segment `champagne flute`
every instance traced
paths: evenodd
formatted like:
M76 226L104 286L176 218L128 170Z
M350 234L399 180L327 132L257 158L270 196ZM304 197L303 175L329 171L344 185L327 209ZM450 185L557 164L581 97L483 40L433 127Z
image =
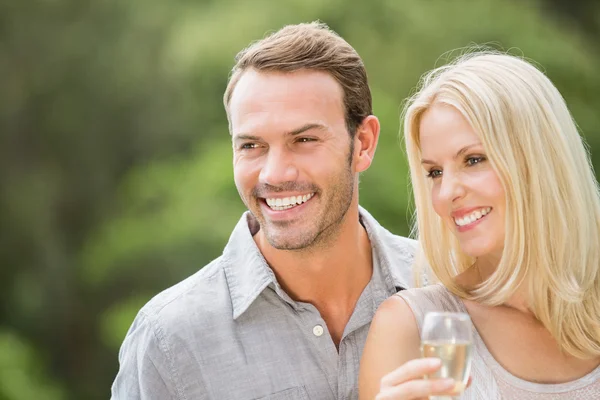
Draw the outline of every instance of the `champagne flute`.
M423 357L435 357L441 359L442 367L437 371L424 378L452 378L457 382L454 389L454 393L463 393L469 377L471 366L472 328L470 317L465 313L435 312L426 313L422 329L421 342L421 352ZM431 396L430 400L438 400L459 399L460 395L454 396Z

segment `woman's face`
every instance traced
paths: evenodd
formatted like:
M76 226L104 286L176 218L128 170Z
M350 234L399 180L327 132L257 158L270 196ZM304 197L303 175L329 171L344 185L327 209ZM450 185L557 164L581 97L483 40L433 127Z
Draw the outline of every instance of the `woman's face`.
M431 200L434 210L444 221L457 238L464 253L481 261L488 260L498 260L503 252L505 233L505 193L496 173L489 162L482 143L471 126L458 110L448 105L436 104L425 112L420 123L419 132L422 156L422 164L428 177L432 182Z

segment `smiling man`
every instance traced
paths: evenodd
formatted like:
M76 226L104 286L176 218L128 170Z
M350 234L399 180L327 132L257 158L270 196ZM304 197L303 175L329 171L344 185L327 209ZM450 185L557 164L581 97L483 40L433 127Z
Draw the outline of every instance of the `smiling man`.
M363 62L351 46L322 23L290 25L239 52L224 98L232 140L235 185L248 210L235 228L221 256L189 278L155 297L139 312L120 350L120 369L112 388L112 399L356 399L359 361L372 317L381 302L395 292L409 286L415 241L393 235L381 226L358 203L358 177L371 165L379 135L379 121L372 113L371 95Z

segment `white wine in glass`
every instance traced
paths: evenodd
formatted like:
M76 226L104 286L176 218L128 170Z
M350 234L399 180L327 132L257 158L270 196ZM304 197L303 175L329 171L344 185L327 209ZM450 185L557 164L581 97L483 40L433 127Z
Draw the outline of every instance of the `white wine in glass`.
M472 331L471 321L467 313L433 312L426 314L422 330L421 345L421 352L423 357L430 357L439 358L442 363L441 368L433 374L426 376L426 378L453 378L457 383L453 392L463 393L469 377L471 365ZM457 393L456 397L446 396L431 396L430 400L460 399Z

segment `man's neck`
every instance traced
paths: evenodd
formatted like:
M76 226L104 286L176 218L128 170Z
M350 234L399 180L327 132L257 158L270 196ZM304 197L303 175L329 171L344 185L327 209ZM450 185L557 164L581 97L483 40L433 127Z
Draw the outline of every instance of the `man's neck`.
M262 253L274 272L280 285L293 300L314 304L325 321L337 346L345 327L363 290L370 280L372 273L372 260L371 245L365 229L359 221L358 208L351 208L344 219L338 233L327 246L320 246L318 250L296 251L284 251L275 249L266 243L263 236L258 233L255 238Z

